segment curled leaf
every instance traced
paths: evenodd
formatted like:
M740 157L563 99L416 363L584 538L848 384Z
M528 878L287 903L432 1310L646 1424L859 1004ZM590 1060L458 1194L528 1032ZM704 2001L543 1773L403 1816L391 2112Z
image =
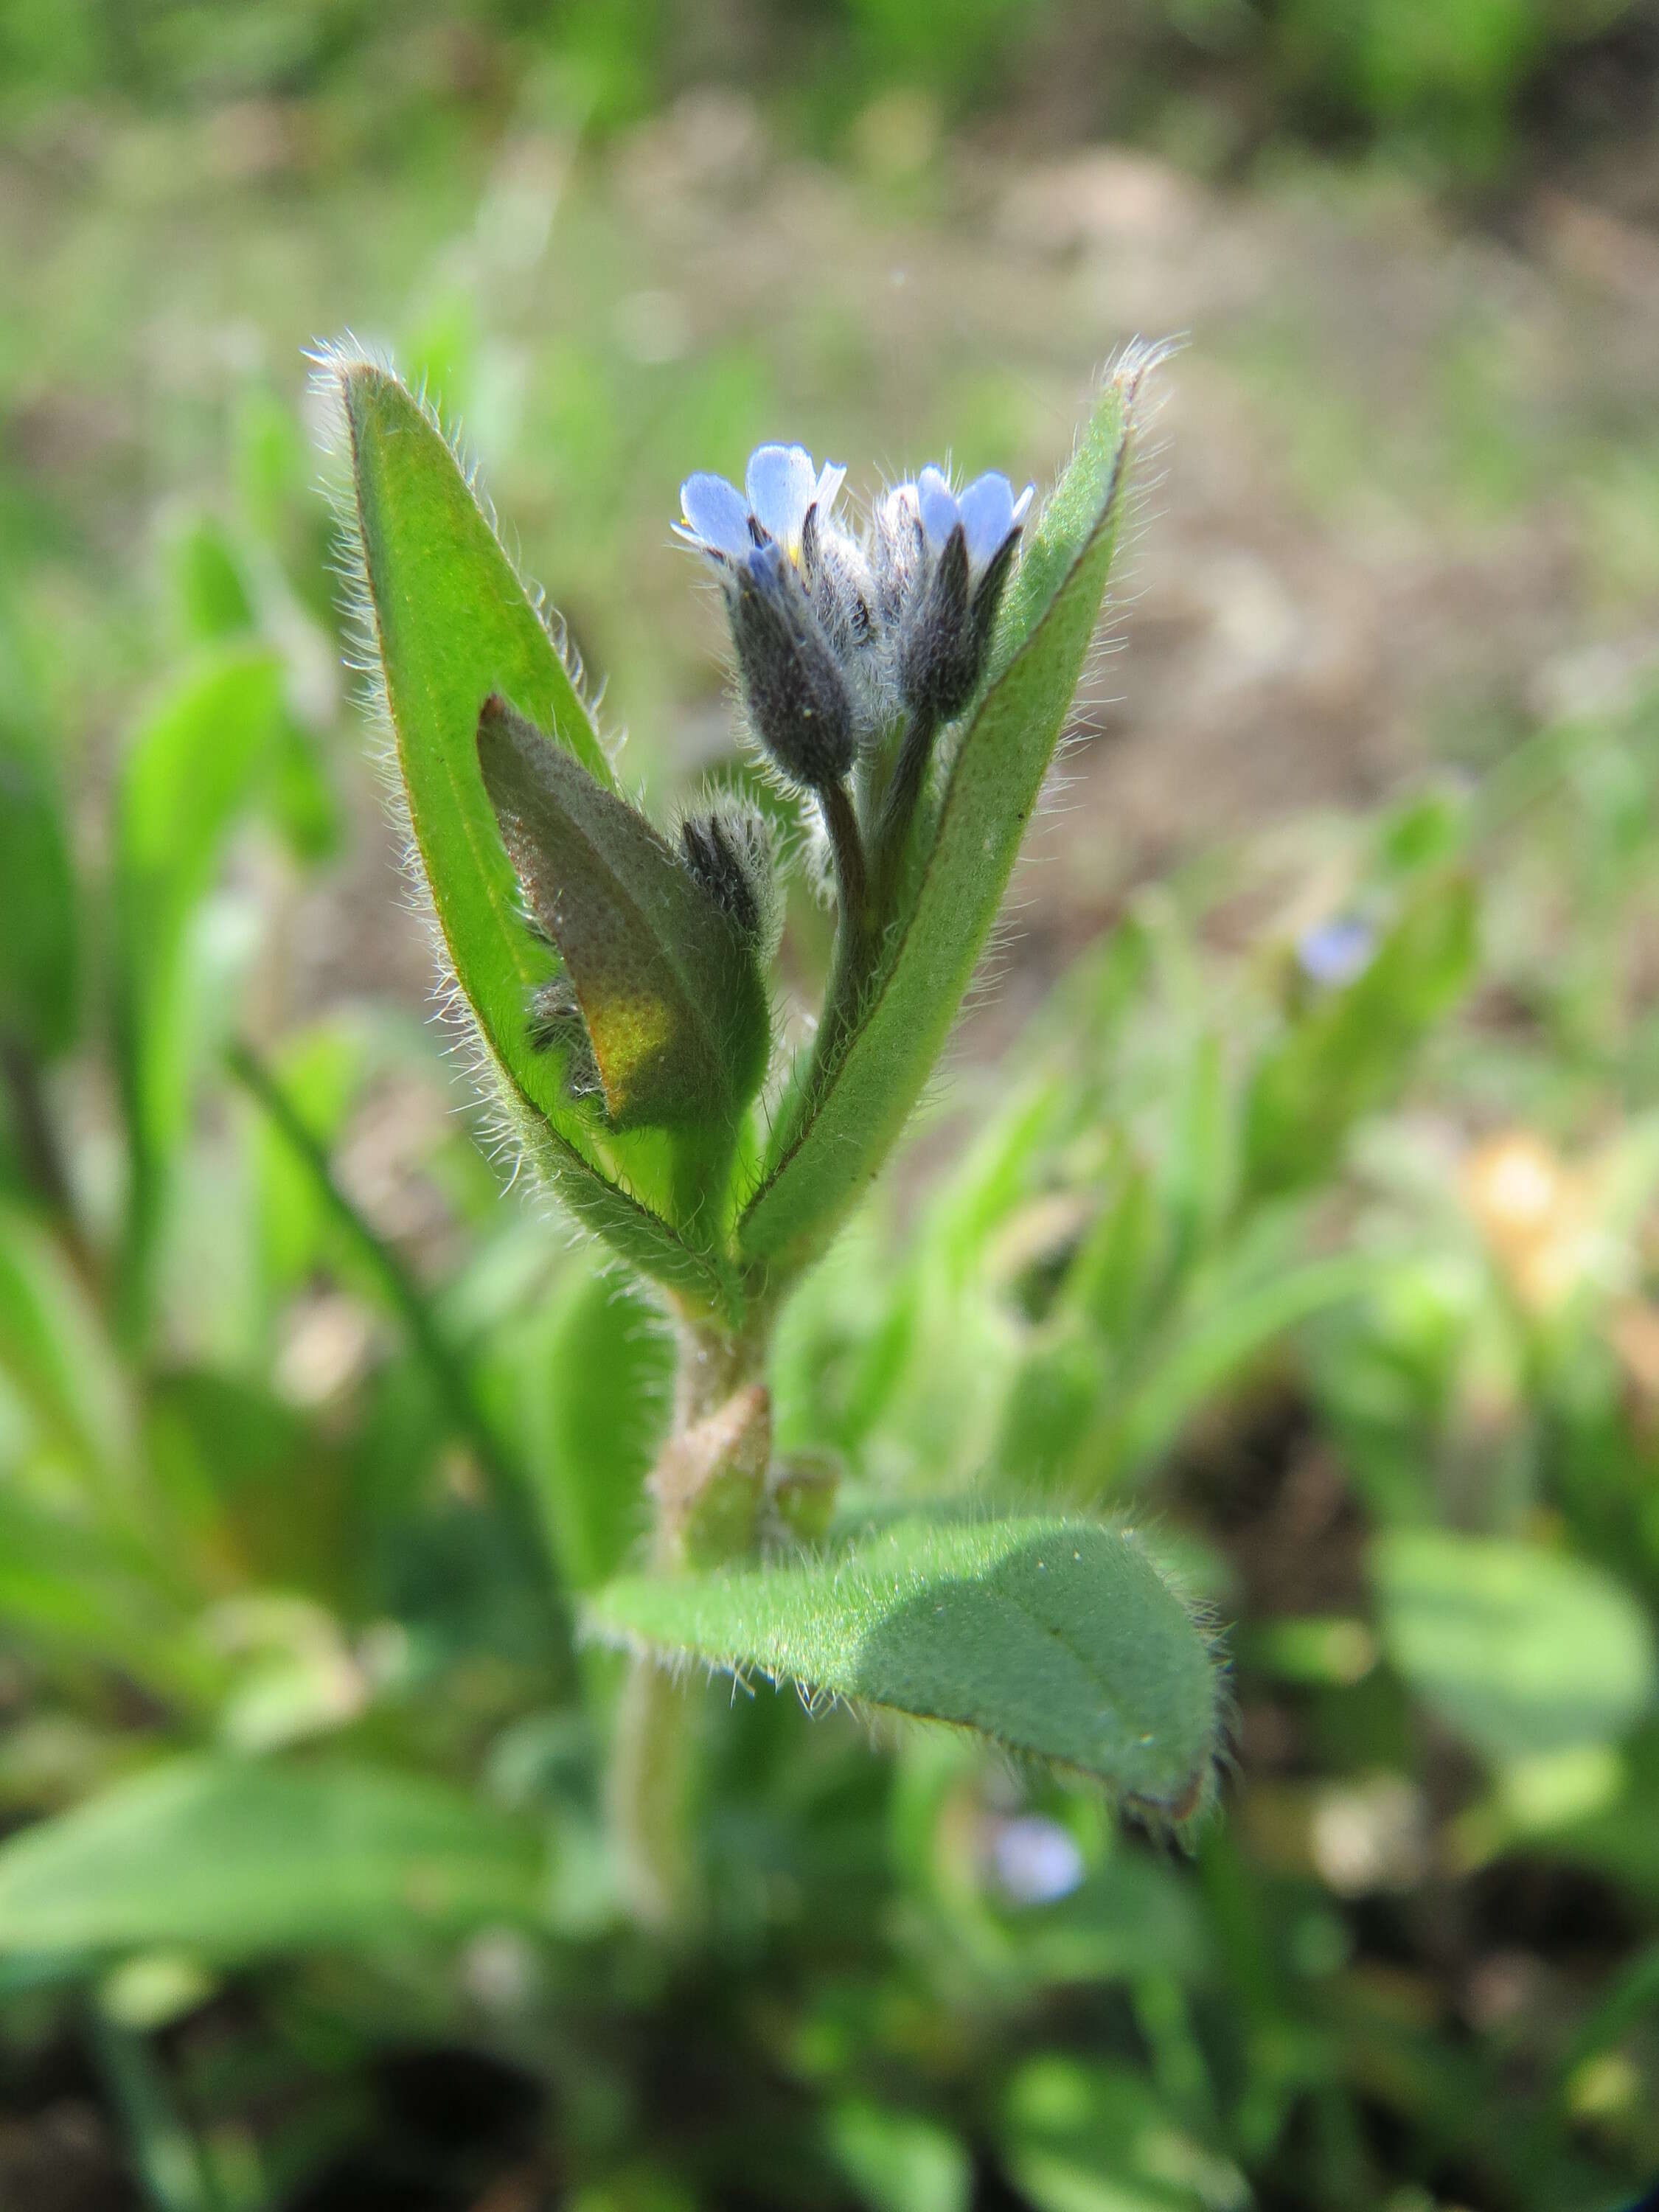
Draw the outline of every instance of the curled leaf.
M496 696L483 705L476 740L485 787L532 913L562 954L591 1043L610 1121L614 1128L707 1121L729 1126L760 1084L769 1039L766 994L751 950L737 927L643 817Z

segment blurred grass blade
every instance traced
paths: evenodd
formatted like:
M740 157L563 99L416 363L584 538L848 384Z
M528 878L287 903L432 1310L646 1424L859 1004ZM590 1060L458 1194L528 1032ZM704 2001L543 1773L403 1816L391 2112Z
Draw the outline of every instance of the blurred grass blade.
M217 1960L247 1958L291 1948L372 1945L391 1938L530 1917L538 1899L542 1853L538 1837L471 1797L428 1779L358 1765L286 1765L211 1757L181 1759L122 1784L76 1810L27 1829L0 1845L0 1952L62 1949L99 1954L152 1946L182 1948Z
M766 1070L770 1025L764 984L753 952L646 819L497 696L485 702L477 735L481 772L511 858L533 910L558 946L580 1006L613 1127L697 1121L732 1133Z
M1384 1650L1418 1696L1456 1732L1496 1761L1522 1759L1619 1738L1651 1707L1659 1682L1652 1626L1634 1597L1596 1566L1530 1545L1425 1529L1394 1532L1380 1539L1372 1555Z
M113 1500L109 1484L131 1468L133 1445L132 1411L128 1388L106 1330L84 1285L55 1243L29 1214L0 1204L0 1370L37 1424L40 1441L90 1478L107 1504Z
M501 1082L502 1108L514 1134L583 1224L609 1239L633 1265L708 1306L730 1306L730 1279L708 1250L672 1225L678 1164L672 1142L659 1131L621 1137L605 1131L597 1105L572 1096L562 1051L532 1049L527 1014L530 994L550 977L550 957L524 924L518 887L480 772L476 737L483 700L498 692L556 738L604 787L615 788L611 769L569 671L448 445L422 408L391 374L364 359L331 359L349 434L355 523L362 560L368 647L384 685L401 788L448 958Z
M1123 1798L1174 1818L1186 1818L1201 1802L1218 1746L1221 1695L1216 1660L1194 1618L1131 1534L1079 1521L1018 1517L980 1525L905 1522L837 1558L710 1573L619 1578L597 1595L589 1610L597 1630L617 1639L797 1683L806 1692L970 1728L1013 1751L1049 1759L1101 1780Z
M1471 978L1476 955L1477 901L1474 883L1461 872L1440 872L1418 888L1363 971L1296 1022L1259 1067L1247 1106L1245 1179L1255 1191L1277 1192L1311 1183L1328 1171L1348 1129L1360 1115L1383 1102L1406 1075L1409 1056L1425 1033L1453 1006Z
M0 1610L9 1642L78 1667L89 1660L185 1710L204 1704L215 1686L215 1670L192 1638L195 1608L139 1540L127 1540L106 1527L36 1503L8 1485L0 1488Z
M750 1256L797 1263L814 1256L879 1167L931 1074L992 926L1085 662L1111 566L1137 375L1131 367L1107 386L1073 460L1045 508L1011 585L992 651L992 679L956 750L940 799L920 823L913 849L924 854L920 883L846 1048L827 1069L812 1061L781 1107L762 1182L741 1221L741 1244Z
M45 1059L58 1055L73 1042L77 1024L80 939L75 871L61 799L44 763L28 747L12 743L0 732L0 1044Z
M282 667L274 653L251 645L224 648L185 678L141 727L122 764L115 826L115 1004L118 1066L131 1164L129 1264L141 1270L156 1226L167 1164L184 1132L197 1040L191 1035L191 995L185 987L186 941L190 921L212 884L228 833L255 796L283 722Z
M1122 1383L1079 1450L1077 1471L1102 1489L1152 1463L1170 1447L1206 1401L1238 1379L1280 1338L1322 1312L1364 1296L1376 1285L1376 1261L1368 1253L1335 1255L1294 1263L1265 1279L1254 1269L1242 1269L1237 1281L1213 1283L1193 1298L1190 1311L1175 1319L1164 1340L1145 1353L1139 1374Z
M521 1543L526 1560L542 1558L545 1547L529 1476L516 1455L503 1443L485 1412L468 1359L451 1343L423 1291L396 1249L380 1236L338 1183L325 1152L262 1062L243 1046L230 1054L230 1068L308 1173L315 1196L374 1276L405 1330L457 1437L469 1443L495 1494L498 1506ZM568 1650L569 1622L560 1593L549 1577L544 1588L560 1642Z
M101 2013L94 2019L91 2040L112 2100L125 2125L138 2174L155 2212L222 2212L199 2145L175 2108L164 2074L145 2039Z

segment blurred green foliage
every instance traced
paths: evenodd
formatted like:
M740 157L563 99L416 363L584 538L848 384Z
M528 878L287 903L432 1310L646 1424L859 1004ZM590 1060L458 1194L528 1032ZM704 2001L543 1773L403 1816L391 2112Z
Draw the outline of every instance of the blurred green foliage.
M170 101L304 94L356 83L392 64L408 81L410 49L447 44L464 77L489 79L509 51L512 69L550 69L569 107L601 131L645 114L720 53L739 46L781 86L812 85L802 105L828 131L836 111L874 86L927 88L959 112L987 106L1083 57L1098 81L1099 123L1158 103L1170 82L1198 82L1220 66L1244 89L1267 131L1379 137L1415 149L1452 174L1486 179L1514 159L1524 107L1565 64L1649 17L1644 0L1133 0L1097 25L1089 9L1055 0L832 0L807 9L782 0L747 0L719 21L667 0L403 0L391 11L354 0L265 0L253 8L217 6L206 0L6 0L0 10L0 88L14 112L92 93Z
M1121 1511L1215 1616L1232 1656L1237 1764L1190 1859L1110 1820L1095 1796L920 1730L871 1755L862 1724L718 1685L695 1693L710 1927L679 1955L629 1931L604 1841L598 1753L618 1679L606 1653L572 1644L572 1599L627 1560L670 1377L654 1314L502 1189L374 916L335 872L362 847L325 516L292 377L242 356L216 278L198 297L215 364L131 309L158 166L198 160L188 104L356 85L326 124L303 232L283 166L176 251L250 254L272 339L290 345L285 269L320 322L359 286L511 470L554 595L617 666L649 776L670 775L647 732L705 636L628 582L685 465L732 465L781 398L862 427L860 332L744 324L679 354L649 305L613 333L615 218L574 190L556 329L514 314L521 274L455 275L431 245L512 191L473 145L465 41L368 95L386 19L352 9L47 9L0 14L4 104L21 136L118 97L167 118L107 143L98 223L52 232L0 339L0 2174L43 2206L68 2167L26 2164L40 2113L90 2099L118 2148L106 2202L234 2212L572 2200L586 2209L783 2203L893 2209L1615 2207L1659 2166L1659 1746L1652 1624L1659 1592L1658 698L1539 717L1484 770L1206 856L1139 890L1006 1056L960 1067L900 1182L790 1309L774 1373L781 1449L840 1457L848 1511L885 1516L945 1483L964 1504ZM1583 27L1533 9L1392 10L1181 11L1183 41L1279 58L1263 74L1486 161L1539 62ZM1523 465L1583 497L1605 592L1624 605L1654 576L1650 451L1638 441L1516 433L1484 340L1449 368L1435 493L1504 508ZM980 98L1012 10L893 11L849 10L858 66ZM636 11L592 8L547 42L567 118L635 117L665 90ZM977 463L1044 449L1050 398L970 362L915 403L910 431ZM1327 394L1285 423L1285 441L1328 495L1380 462ZM393 180L353 241L315 212L384 157ZM85 408L56 471L27 459L54 379ZM507 11L476 19L516 57L544 33ZM822 925L800 898L789 942L810 969ZM1267 405L1285 361L1260 343Z

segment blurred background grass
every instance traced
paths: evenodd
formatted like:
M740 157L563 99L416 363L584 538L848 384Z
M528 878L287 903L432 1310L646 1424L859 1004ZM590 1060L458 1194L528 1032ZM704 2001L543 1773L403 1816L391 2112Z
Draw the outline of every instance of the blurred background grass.
M1659 1586L1659 975L1654 936L1659 586L1659 20L1644 0L1210 0L422 6L0 2L0 2205L39 2208L842 2206L1538 2208L1622 2204L1659 2168L1659 1774L1650 1616ZM1005 945L939 1100L869 1217L797 1301L775 1377L785 1443L839 1452L855 1500L945 1486L1135 1511L1228 1628L1238 1711L1224 1813L1188 1860L1110 1826L1092 1799L921 1736L872 1757L855 1723L709 1694L704 1826L713 1940L684 1957L651 1952L622 1926L598 1817L597 1753L613 1678L568 1648L568 1601L631 1545L665 1369L648 1316L503 1185L468 1115L350 696L303 349L349 327L428 381L597 679L633 779L666 806L732 763L718 614L668 538L680 477L783 435L849 461L858 492L933 457L1052 477L1101 362L1133 335L1188 335L1163 384L1113 617ZM797 891L784 968L810 998L827 925Z

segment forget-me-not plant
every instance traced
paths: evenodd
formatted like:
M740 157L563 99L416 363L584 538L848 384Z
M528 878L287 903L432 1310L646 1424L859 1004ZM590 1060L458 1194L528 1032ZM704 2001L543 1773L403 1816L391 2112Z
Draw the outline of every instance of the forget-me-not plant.
M1082 674L1109 578L1144 356L1130 356L1106 383L1070 465L1042 512L996 471L957 487L937 465L879 493L855 529L841 468L792 443L756 447L742 488L707 472L684 479L678 532L717 579L729 622L744 727L777 789L769 809L720 796L663 833L626 792L578 676L434 422L385 365L343 350L323 361L345 428L363 652L441 948L504 1129L556 1200L657 1293L680 1346L675 1406L642 1500L651 1523L637 1569L583 1594L590 1627L635 1655L612 1725L611 1798L618 1854L641 1914L683 1918L697 1893L683 1778L692 1735L673 1670L689 1662L796 1682L805 1693L952 1723L1092 1776L1150 1816L1180 1822L1205 1799L1220 1707L1209 1642L1132 1533L1050 1512L988 1520L916 1512L875 1523L837 1505L834 1467L822 1454L775 1452L767 1354L778 1309L871 1186L933 1073L990 929ZM830 846L838 913L820 1018L793 1055L779 1049L770 970L781 922L774 816L793 808Z

